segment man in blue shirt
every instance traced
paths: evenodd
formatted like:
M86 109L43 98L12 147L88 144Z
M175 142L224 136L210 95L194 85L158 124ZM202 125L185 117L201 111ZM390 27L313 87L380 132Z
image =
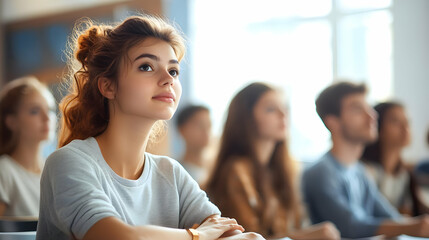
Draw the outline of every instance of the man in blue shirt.
M429 237L429 216L424 216L417 218L403 218L378 191L374 184L366 178L363 167L358 161L366 144L377 139L377 114L366 102L366 85L359 85L347 82L338 82L325 89L316 100L316 110L325 125L331 133L333 145L331 150L322 157L317 163L306 170L303 176L303 192L313 224L325 221L330 221L334 223L341 233L341 237L356 238L383 235L391 237L403 234L421 237Z

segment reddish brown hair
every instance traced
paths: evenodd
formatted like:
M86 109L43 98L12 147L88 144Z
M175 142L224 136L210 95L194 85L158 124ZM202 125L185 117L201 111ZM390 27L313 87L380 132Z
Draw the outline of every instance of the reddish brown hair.
M86 20L76 28L72 42L74 51L69 64L70 68L70 92L63 100L60 104L60 110L63 112L59 135L59 146L61 147L76 139L85 139L92 136L100 135L107 127L109 120L109 114L108 101L100 92L98 88L98 80L102 77L108 78L113 84L117 84L118 79L119 67L122 61L128 58L127 54L129 49L136 45L147 38L151 37L165 41L171 45L179 61L183 58L185 50L184 41L180 33L171 25L158 17L148 16L136 16L128 18L120 24L116 26L98 25L93 24L90 20ZM79 30L83 27L85 29L83 32Z

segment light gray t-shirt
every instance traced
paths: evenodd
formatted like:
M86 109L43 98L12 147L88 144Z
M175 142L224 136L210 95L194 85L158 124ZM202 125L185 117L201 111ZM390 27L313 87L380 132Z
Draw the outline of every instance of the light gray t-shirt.
M131 225L155 225L176 228L189 228L196 223L200 223L207 217L214 214L220 214L218 208L209 201L205 193L179 163L170 158L145 153L145 163L142 175L136 180L125 179L116 174L105 161L95 139L91 137L85 140L75 140L66 146L56 151L47 159L41 181L41 200L37 239L71 239L73 235L78 239L82 239L86 233L97 221L110 216L116 217Z
M27 170L9 156L4 154L0 158L0 201L7 205L3 216L26 216L37 217L39 213L40 179L40 174L33 173Z

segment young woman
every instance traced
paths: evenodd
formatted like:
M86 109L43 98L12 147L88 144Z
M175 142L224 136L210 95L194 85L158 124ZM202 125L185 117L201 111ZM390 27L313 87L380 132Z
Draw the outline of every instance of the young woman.
M408 120L403 106L397 102L386 102L376 105L374 108L378 114L378 132L379 136L377 141L367 146L366 147L362 157L370 177L374 180L380 191L389 201L395 207L402 213L415 216L425 213L429 213L428 209L422 202L416 191L416 182L414 176L408 171L403 162L401 155L402 150L410 143L410 132Z
M42 162L41 151L41 146L43 141L48 139L49 135L55 115L50 113L56 104L50 91L36 79L32 77L26 77L20 79L14 80L5 85L0 93L0 208L0 216L13 216L17 217L26 216L37 217L39 213L40 183L41 166Z
M181 36L174 28L159 18L149 16L128 18L115 27L96 25L91 25L83 32L78 34L74 55L80 66L74 73L72 92L60 104L63 116L59 142L60 148L48 158L41 178L41 208L36 239L122 239L191 239L210 240L229 235L228 239L261 239L256 233L240 234L244 229L233 219L219 217L220 213L216 206L209 202L205 194L196 183L177 162L167 157L152 155L145 151L151 132L155 132L157 121L170 119L177 108L181 94L181 86L179 80L179 63L184 54L184 44ZM195 224L201 224L195 229L190 228Z
M228 116L225 124L218 157L213 176L207 186L209 196L217 205L225 216L234 217L247 229L261 233L266 238L278 238L287 236L293 239L339 239L339 234L335 227L328 222L302 229L302 217L297 182L297 171L288 152L286 141L287 121L287 113L279 93L269 86L262 83L253 83L241 90L233 99L229 107Z
M210 112L207 107L194 105L190 105L178 112L176 124L180 134L185 142L185 150L181 159L181 164L196 181L201 185L205 182L209 172L210 164L208 160L205 156L205 151L209 145L211 130L211 125Z

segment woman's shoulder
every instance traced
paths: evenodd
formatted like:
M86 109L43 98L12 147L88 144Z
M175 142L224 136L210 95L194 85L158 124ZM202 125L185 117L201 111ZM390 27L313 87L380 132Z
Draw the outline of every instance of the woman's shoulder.
M13 172L15 168L15 164L11 161L14 161L11 157L5 154L0 156L0 179L4 180L3 181L8 178L12 177L13 174L11 173Z
M15 178L20 175L24 173L24 172L27 173L23 167L19 165L19 163L15 161L12 157L6 154L0 156L0 174L2 178L6 177L10 177L15 176Z
M0 166L3 171L6 168L8 168L12 166L12 162L10 161L12 161L11 157L6 154L4 154L0 156Z
M251 161L248 157L242 156L233 156L228 158L225 165L221 171L221 175L225 177L226 181L231 184L233 183L241 185L254 185L253 174L255 170L253 165Z
M87 166L96 163L99 149L97 144L94 138L90 138L83 140L74 140L68 144L58 149L51 154L47 159L45 164L45 168L49 168L58 166L62 168L66 167L81 166Z
M231 172L236 173L249 173L253 171L254 171L254 166L253 166L251 161L250 158L243 156L233 156L228 159L229 164L228 165L230 166L227 166Z

